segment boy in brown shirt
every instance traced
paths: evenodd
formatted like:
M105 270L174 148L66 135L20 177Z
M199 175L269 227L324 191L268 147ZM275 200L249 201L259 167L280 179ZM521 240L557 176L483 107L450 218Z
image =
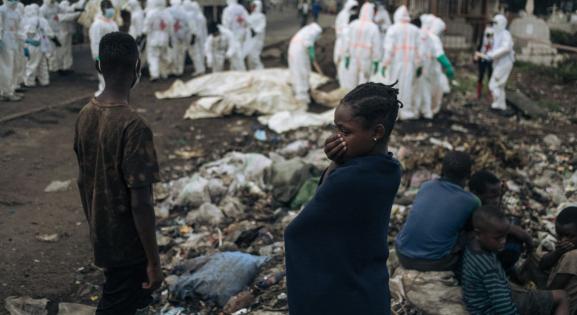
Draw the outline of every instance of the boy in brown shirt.
M151 304L151 292L159 287L163 278L160 265L155 233L155 222L152 191L152 183L159 181L159 173L152 132L140 116L129 107L129 93L140 78L140 61L136 41L128 34L116 32L103 37L99 46L99 57L96 64L97 70L103 75L106 87L102 94L89 102L80 112L76 124L74 147L79 166L78 185L84 210L90 229L90 237L94 252L95 264L104 269L105 281L96 314L132 315Z
M556 230L558 242L555 250L543 256L540 263L541 269L545 271L550 270L548 285L549 289L561 289L566 291L569 297L571 314L577 314L577 206L570 206L563 209L556 218Z

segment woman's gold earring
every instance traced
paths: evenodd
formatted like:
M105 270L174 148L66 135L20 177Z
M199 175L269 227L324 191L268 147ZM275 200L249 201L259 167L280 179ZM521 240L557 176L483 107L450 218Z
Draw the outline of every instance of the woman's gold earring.
M377 142L377 138L373 138L374 142Z

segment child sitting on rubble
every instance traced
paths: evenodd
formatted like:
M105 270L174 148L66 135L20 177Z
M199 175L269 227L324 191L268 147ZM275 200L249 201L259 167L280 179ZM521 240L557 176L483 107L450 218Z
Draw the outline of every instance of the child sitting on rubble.
M470 175L472 161L468 153L454 151L446 154L444 158L441 178L432 180L422 185L417 195L404 225L396 239L396 252L402 267L409 270L426 271L456 271L465 241L465 228L470 220L473 211L480 206L480 201L475 195L464 190L465 185Z
M471 315L481 315L494 314L505 315L509 314L546 315L554 314L559 315L569 314L569 305L566 292L561 290L545 291L512 290L504 270L497 258L497 253L504 250L506 242L511 226L503 211L494 205L486 205L476 210L473 216L474 237L467 246L463 258L462 273L463 299Z
M510 218L511 222L510 230L504 250L497 255L499 260L508 274L514 276L513 270L516 263L524 251L529 255L533 250L533 239L529 233L519 226L519 218ZM491 205L501 209L502 203L502 198L504 190L501 180L494 174L486 170L482 170L474 173L469 182L469 190L479 198L483 206Z
M570 206L563 209L557 217L555 226L558 240L555 250L543 256L539 265L543 271L550 271L547 287L550 289L560 289L564 290L568 293L570 304L571 314L577 314L577 206Z
M401 170L399 162L388 152L388 142L396 121L400 105L397 96L399 91L391 86L375 83L367 83L358 86L344 97L335 112L336 135L326 140L325 151L334 162L325 173L314 197L285 230L287 286L289 311L291 315L347 314L382 315L390 314L390 302L387 266L388 253L387 238L391 207L400 183Z

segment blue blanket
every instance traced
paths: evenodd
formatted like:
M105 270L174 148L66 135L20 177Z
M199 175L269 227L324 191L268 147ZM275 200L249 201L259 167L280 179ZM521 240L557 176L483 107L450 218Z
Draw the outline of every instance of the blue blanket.
M289 310L291 315L336 315L340 314L385 315L390 314L390 298L388 284L389 278L386 263L388 256L387 236L391 208L400 183L401 171L399 163L390 155L371 155L350 160L331 172L318 189L313 199L286 229L285 234L287 281Z

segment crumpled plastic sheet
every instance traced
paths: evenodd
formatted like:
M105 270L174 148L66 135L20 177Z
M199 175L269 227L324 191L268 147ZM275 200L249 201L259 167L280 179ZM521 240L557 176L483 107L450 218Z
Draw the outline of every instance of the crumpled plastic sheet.
M168 90L154 93L158 99L182 98L194 96L200 96L201 98L193 102L185 114L184 119L194 119L219 117L237 113L249 116L256 114L272 114L284 111L305 111L308 105L295 100L290 83L290 74L288 69L275 68L246 72L229 71L209 74L184 82L177 79ZM310 81L312 90L317 88L330 79L312 72Z
M196 295L200 295L205 300L211 299L216 301L220 306L224 306L230 298L241 291L253 281L262 265L268 261L269 257L256 256L238 252L222 252L211 255L204 264L192 273L181 276L172 291L176 298L183 301ZM196 259L205 259L205 257L200 257Z

